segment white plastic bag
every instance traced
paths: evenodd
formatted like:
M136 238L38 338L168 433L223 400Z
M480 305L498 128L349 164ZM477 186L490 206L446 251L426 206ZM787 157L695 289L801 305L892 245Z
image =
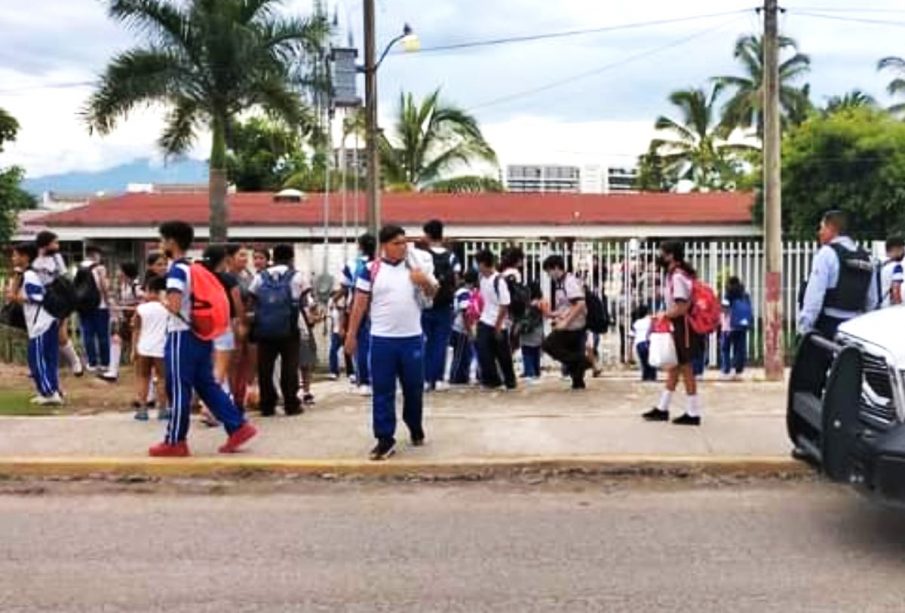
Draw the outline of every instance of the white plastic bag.
M668 332L655 332L650 334L649 340L650 344L649 351L649 363L652 367L660 369L666 369L674 367L678 365L678 359L675 344L672 333Z

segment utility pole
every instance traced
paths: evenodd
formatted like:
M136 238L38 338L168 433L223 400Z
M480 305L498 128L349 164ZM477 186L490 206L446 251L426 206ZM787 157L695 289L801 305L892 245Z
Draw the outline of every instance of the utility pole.
M380 170L377 139L378 135L377 82L377 70L375 16L375 0L364 0L365 81L366 145L367 187L367 221L368 231L376 237L379 231L381 214L380 207Z
M782 269L781 140L778 21L779 11L778 0L764 0L764 34L763 38L764 90L764 126L763 149L764 184L764 236L766 263L764 317L764 348L766 379L772 381L781 381L784 376L784 323L782 307Z

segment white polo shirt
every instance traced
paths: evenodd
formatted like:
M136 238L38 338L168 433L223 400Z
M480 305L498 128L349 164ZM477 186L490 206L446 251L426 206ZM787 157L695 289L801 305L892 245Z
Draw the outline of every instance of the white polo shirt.
M506 281L499 273L495 273L489 276L481 276L480 283L480 290L484 305L480 318L480 322L492 327L496 326L497 320L501 306L509 306L511 302L511 298ZM508 319L503 325L508 327Z
M372 337L403 338L419 337L423 334L421 324L421 309L416 298L417 289L411 280L409 268L403 260L395 265L384 260L379 260L361 269L356 280L356 289L371 296L370 312L370 329Z

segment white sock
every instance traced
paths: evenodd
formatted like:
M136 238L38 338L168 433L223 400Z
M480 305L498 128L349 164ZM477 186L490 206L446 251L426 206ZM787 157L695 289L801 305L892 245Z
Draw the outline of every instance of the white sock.
M689 416L694 417L700 417L700 401L699 396L696 395L692 396L688 396L687 399L688 403L686 412Z
M82 372L83 368L82 364L74 345L73 341L70 339L60 350L62 356L67 365L71 368L74 373Z
M119 373L122 349L122 344L121 340L115 338L111 341L110 356L110 362L107 373L113 377L118 377Z
M658 405L658 409L662 411L668 412L672 398L673 392L666 390L662 393L660 401Z
M149 383L149 386L146 398L146 403L156 402L157 398L156 391L156 379L152 378Z

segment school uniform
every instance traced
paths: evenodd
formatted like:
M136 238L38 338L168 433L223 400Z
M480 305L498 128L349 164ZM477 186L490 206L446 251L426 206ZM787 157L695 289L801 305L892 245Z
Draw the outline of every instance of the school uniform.
M453 356L450 368L449 383L459 385L465 385L469 384L471 366L474 356L474 344L472 340L467 319L467 314L471 298L471 290L463 287L457 290L454 297L454 317L450 343L453 348Z
M91 259L82 261L79 265L80 269L90 269L100 296L100 301L97 307L79 314L83 343L89 367L96 368L106 371L110 365L110 329L111 323L109 307L102 288L106 278L105 267Z
M371 380L369 366L370 342L370 318L367 314L362 318L357 335L357 349L355 357L356 384L360 386L371 386ZM355 290L358 277L365 271L370 264L371 260L364 256L360 256L345 266L342 272L341 284L348 292L348 308L351 309Z
M395 402L397 378L402 387L403 395L403 421L408 427L413 438L423 438L424 344L421 316L422 307L418 297L419 291L411 280L409 268L404 261L394 263L384 260L380 260L360 270L356 282L356 290L370 296L370 342L369 365L373 395L372 404L374 435L380 442L395 442L396 418Z
M192 395L195 391L211 412L224 426L230 436L245 424L244 417L213 377L213 343L199 338L190 330L192 281L190 264L185 260L179 260L172 265L167 275L166 284L168 295L175 292L181 294L181 306L179 316L171 314L168 320L165 351L167 388L172 410L166 433L166 444L175 445L185 441L189 430Z
M507 284L499 273L494 273L489 276L482 276L480 282L481 295L484 305L477 329L477 346L482 385L488 388L496 388L503 384L509 389L516 389L516 380L511 350L509 329L512 324L507 319L499 336L496 332L496 325L501 307L509 307L511 299Z
M29 269L24 272L20 293L25 299L23 310L29 340L27 354L30 371L38 392L43 397L51 397L59 392L58 366L59 360L59 322L42 307L45 292L44 285L35 270Z

